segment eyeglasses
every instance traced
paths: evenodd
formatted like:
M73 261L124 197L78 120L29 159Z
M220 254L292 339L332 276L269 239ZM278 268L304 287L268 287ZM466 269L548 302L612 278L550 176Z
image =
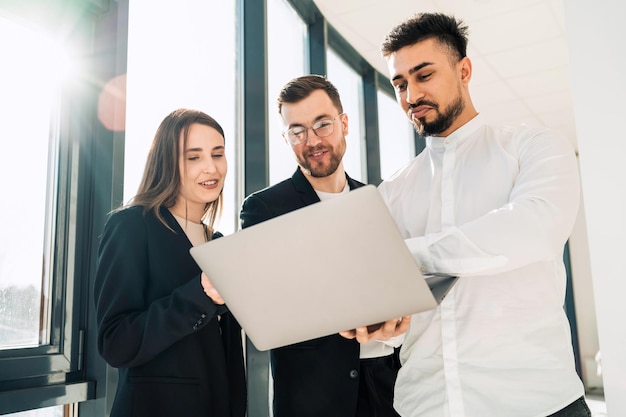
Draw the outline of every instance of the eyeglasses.
M316 136L321 138L329 136L334 132L334 121L345 113L342 113L332 118L326 118L319 120L313 124L310 128ZM297 145L306 142L308 138L308 127L300 126L295 127L283 132L283 136L293 145Z

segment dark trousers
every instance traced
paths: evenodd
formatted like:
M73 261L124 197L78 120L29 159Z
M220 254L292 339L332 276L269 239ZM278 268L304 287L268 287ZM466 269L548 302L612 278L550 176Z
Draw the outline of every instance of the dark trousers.
M590 417L592 416L591 412L586 403L584 397L579 398L564 408L547 417Z
M359 393L358 398L357 409L355 417L400 417L398 413L393 409L393 391L399 365L399 361L397 353L383 357L364 359L360 360Z

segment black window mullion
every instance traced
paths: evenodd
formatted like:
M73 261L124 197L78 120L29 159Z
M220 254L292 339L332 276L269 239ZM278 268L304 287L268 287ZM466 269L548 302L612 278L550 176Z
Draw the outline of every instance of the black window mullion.
M378 185L381 181L381 170L380 153L379 132L378 109L378 77L375 70L371 69L368 73L363 76L364 117L365 127L366 160L367 178L367 183Z
M243 34L243 79L244 103L243 107L244 179L244 192L246 196L269 185L269 153L267 59L267 0L242 0L243 10L237 13L242 21ZM248 417L267 417L269 413L269 353L257 350L250 340L246 338L246 356L248 399Z
M267 186L269 182L269 161L268 124L267 59L267 7L266 0L243 0L243 45L244 89L244 153L245 179L244 188L245 196Z
M326 56L327 44L327 21L320 15L316 20L308 25L309 47L309 70L311 74L327 75L327 60Z

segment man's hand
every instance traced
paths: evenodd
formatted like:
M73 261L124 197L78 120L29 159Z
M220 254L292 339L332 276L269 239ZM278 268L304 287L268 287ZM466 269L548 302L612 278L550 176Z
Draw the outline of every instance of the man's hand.
M218 292L204 272L202 272L201 277L201 283L205 293L215 304L222 305L224 304L224 301Z
M356 338L359 343L363 344L373 340L383 341L402 334L408 330L412 316L405 316L400 318L386 321L378 327L374 326L365 326L350 330L340 332L339 334L345 338L350 339Z

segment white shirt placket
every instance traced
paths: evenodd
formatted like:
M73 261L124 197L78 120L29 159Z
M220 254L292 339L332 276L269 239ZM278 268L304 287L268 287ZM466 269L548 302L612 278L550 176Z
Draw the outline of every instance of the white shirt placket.
M460 417L465 416L461 383L459 375L458 363L456 329L456 310L455 297L451 294L440 304L442 327L441 325L442 348L444 371L446 382L448 401L448 410L451 416ZM455 215L454 211L455 203L454 184L457 144L455 139L445 138L444 143L444 152L441 171L441 231L455 226Z

